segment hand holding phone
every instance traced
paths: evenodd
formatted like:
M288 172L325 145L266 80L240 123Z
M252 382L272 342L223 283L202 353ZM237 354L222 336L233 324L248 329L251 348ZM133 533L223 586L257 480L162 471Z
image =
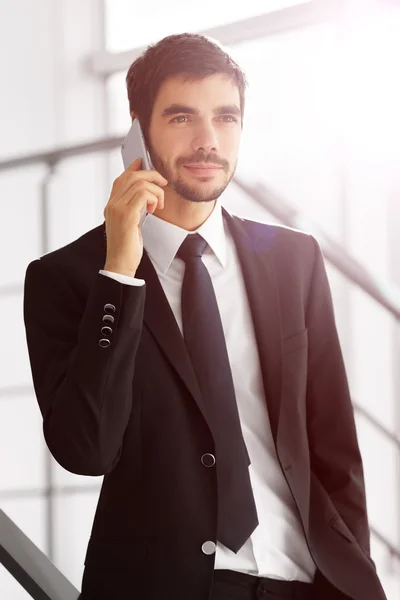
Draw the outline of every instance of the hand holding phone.
M104 211L106 226L107 250L104 269L114 272L134 277L143 255L143 241L140 226L141 213L145 211L153 213L156 208L160 209L164 208L164 192L163 188L168 182L161 174L154 170L141 170L141 158L137 158L114 182L110 197Z

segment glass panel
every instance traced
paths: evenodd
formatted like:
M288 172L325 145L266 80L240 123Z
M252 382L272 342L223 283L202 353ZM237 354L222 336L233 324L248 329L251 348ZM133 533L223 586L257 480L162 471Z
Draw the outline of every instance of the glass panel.
M22 587L3 566L4 565L0 564L0 598L11 600L28 600L32 597Z
M195 32L258 15L271 12L295 5L304 3L305 0L248 0L244 2L230 2L228 7L226 3L219 3L214 0L202 0L201 10L192 11L188 9L187 0L173 0L168 3L157 3L156 7L151 3L142 3L139 10L138 5L129 0L106 0L105 6L106 14L106 46L109 51L116 52L138 47L158 40L164 37L178 32L191 31Z
M0 399L0 490L26 490L30 488L42 488L45 484L45 445L42 430L42 418L35 398L33 394Z
M74 157L64 161L57 169L56 174L52 182L49 218L51 236L50 243L50 250L55 250L73 241L91 229L96 227L104 221L103 211L109 197L104 195L104 183L107 172L106 162L107 158L107 152ZM108 194L111 190L107 190Z
M371 554L376 565L378 574L383 588L386 594L387 600L397 600L400 596L400 568L398 562L395 558L391 558L385 545L380 541L376 537L372 536L371 541Z
M7 291L6 286L15 285L22 285L27 265L30 261L39 256L41 252L40 186L46 174L46 168L42 166L32 166L0 173L0 185L2 197L1 207L2 215L2 228L0 238L0 253L3 258L1 267L0 298L4 297Z
M2 325L3 330L2 335L3 342L0 346L0 359L1 371L0 388L12 386L32 386L32 378L26 341L26 336L23 318L23 299L22 294L12 294L0 297L0 311L3 316Z
M103 480L103 476L97 477L77 475L68 471L62 467L52 458L52 463L53 483L55 488L74 487L78 488L87 487L100 491L101 485Z
M318 221L328 233L341 234L340 182L338 168L339 153L334 111L329 99L336 86L334 62L335 40L335 26L328 23L286 35L233 46L233 53L249 79L238 169L238 173L248 173L252 180L262 179L272 192L276 192L293 205L301 208L309 218Z
M98 493L79 494L66 496L56 496L54 500L55 532L55 542L54 563L77 588L81 590L81 584L84 565L84 560L92 526L98 499Z
M110 132L117 135L126 135L130 127L131 119L129 112L129 104L128 100L125 80L126 72L118 72L109 76L106 83L107 87L109 114L108 116L109 128Z
M349 369L354 397L371 414L377 418L383 426L395 433L396 427L395 416L396 412L394 382L394 373L398 366L398 356L395 354L392 335L395 322L392 316L366 295L357 287L352 287L349 292L351 307L352 360Z
M367 495L368 509L370 524L376 528L393 546L399 547L398 531L394 525L398 521L399 498L395 483L398 479L399 467L399 456L396 446L381 433L374 428L362 415L357 415L357 431L361 452L363 457Z

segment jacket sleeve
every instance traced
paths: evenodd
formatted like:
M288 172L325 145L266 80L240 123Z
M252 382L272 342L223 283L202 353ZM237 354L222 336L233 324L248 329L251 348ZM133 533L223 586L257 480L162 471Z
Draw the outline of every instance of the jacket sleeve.
M363 466L357 438L353 407L335 320L331 293L320 247L314 238L310 235L314 248L314 264L309 293L306 319L308 331L307 423L311 461L311 468L329 495L338 512L366 554L370 554L370 535L368 521Z
M34 388L42 415L44 436L49 450L60 465L73 473L96 476L106 474L114 468L120 457L124 433L131 413L132 403L132 383L135 367L135 358L142 330L146 286L128 286L96 272L85 306L67 281L60 269L44 260L39 259L29 263L25 275L23 309L27 343ZM100 347L101 327L111 325L110 346ZM115 306L113 324L103 321L107 302Z

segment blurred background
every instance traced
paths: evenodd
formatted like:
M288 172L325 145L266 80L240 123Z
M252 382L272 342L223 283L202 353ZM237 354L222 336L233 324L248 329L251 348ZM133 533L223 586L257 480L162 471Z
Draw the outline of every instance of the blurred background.
M147 45L175 32L204 32L227 46L246 73L249 83L240 156L235 179L224 193L224 205L235 214L304 229L317 237L324 251L353 401L366 481L372 555L389 600L400 599L400 77L400 0L247 0L243 2L205 0L188 8L187 0L141 3L122 0L0 0L0 35L3 50L0 54L0 185L1 227L0 308L3 331L0 347L0 507L52 561L76 587L80 589L84 558L102 478L76 476L62 469L49 454L43 440L41 417L33 389L22 314L24 271L31 260L68 243L101 223L113 181L123 171L119 145L131 125L124 78L128 67ZM29 595L0 564L0 597L9 600L25 599Z

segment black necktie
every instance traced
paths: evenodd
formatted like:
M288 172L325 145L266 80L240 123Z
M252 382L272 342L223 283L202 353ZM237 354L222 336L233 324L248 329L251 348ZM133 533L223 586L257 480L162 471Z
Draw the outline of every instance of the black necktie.
M214 290L210 276L201 259L207 243L199 234L189 234L176 254L185 262L185 273L182 286L182 307L183 337L197 377L215 443L215 454L218 488L218 541L236 553L248 539L258 524L257 512L252 491L248 467L250 462L241 427L230 366L220 315Z

